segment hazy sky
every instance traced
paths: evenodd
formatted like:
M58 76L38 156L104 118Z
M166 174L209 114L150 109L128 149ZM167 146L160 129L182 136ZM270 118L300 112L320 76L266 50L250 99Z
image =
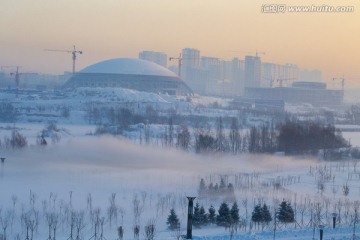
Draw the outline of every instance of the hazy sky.
M227 59L237 56L243 58L245 53L230 51L263 51L267 53L261 57L263 61L283 64L288 63L296 63L302 68L321 69L325 80L345 74L347 78L360 78L360 0L280 0L132 0L0 0L0 65L21 65L25 71L38 71L50 73L59 73L72 70L71 54L44 51L45 48L70 50L74 44L85 53L78 57L77 66L79 70L89 65L108 58L125 57L137 57L139 51L145 50L164 51L170 56L177 56L184 47L198 48L203 56L214 56ZM280 4L309 6L313 5L354 6L355 10L351 13L277 13L262 13L261 9L264 4Z

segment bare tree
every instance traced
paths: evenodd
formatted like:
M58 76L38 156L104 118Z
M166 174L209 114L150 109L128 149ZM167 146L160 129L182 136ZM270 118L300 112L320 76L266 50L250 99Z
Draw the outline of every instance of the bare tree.
M3 239L4 240L8 239L7 238L7 234L6 231L8 227L11 222L12 216L13 216L13 212L12 210L8 210L4 212L3 212L0 207L0 223L2 231Z
M178 147L184 150L188 150L190 145L190 139L191 141L190 133L187 126L184 124L183 124L177 128L177 144L176 142L177 147Z
M220 116L217 120L216 133L216 139L215 141L216 151L221 152L225 152L227 149L227 143L226 138L224 132L223 120Z
M118 210L119 214L120 212L121 218L121 225L125 224L123 222L125 214L125 209L121 207L119 207Z
M114 193L112 193L111 197L109 199L110 205L107 210L109 222L110 224L110 228L112 225L113 220L117 221L117 218L118 208L115 202L116 194Z
M92 196L90 192L87 197L87 209L91 214L92 210Z
M118 240L123 240L124 231L123 226L119 226L117 230L118 236Z
M139 225L135 225L133 229L134 235L134 239L138 239L137 240L139 239L140 227Z
M59 214L55 212L48 212L46 213L45 214L46 222L47 222L49 229L49 240L56 240L56 233L59 221ZM51 238L51 234L52 232L52 236Z
M168 146L171 147L173 146L174 132L174 128L173 121L172 117L169 118L168 131Z
M230 129L229 136L231 148L231 152L235 153L234 154L238 153L241 148L241 136L239 132L239 128L237 118L233 117Z
M22 214L22 222L23 220L25 227L26 225L27 239L32 240L33 240L34 234L38 227L39 223L39 213L37 210L33 209L29 210L29 211ZM29 234L29 230L30 232L30 237Z
M144 209L140 202L139 198L138 200L138 196L139 195L135 194L132 202L133 204L133 209L135 225L140 224L140 218L142 213Z
M144 234L145 240L154 240L157 232L156 229L156 223L155 219L149 219L145 227L144 228Z
M85 224L85 217L84 219L85 214L84 211L79 211L81 212L76 212L75 215L75 220L76 236L76 240L80 240L81 239L80 236L82 229L84 229L86 225Z

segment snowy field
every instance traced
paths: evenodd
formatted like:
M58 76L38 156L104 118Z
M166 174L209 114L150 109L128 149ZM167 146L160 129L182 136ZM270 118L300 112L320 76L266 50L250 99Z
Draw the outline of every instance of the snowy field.
M173 232L167 230L166 219L171 208L175 208L181 222L182 232L186 233L187 196L197 196L199 183L201 177L207 182L219 182L221 177L226 176L227 181L236 185L235 195L240 209L241 218L246 218L246 211L251 212L255 204L260 200L273 207L278 200L286 199L299 206L307 201L314 203L328 202L328 215L335 210L336 202L341 201L345 210L345 202L352 202L360 199L360 186L359 167L355 168L351 161L343 162L321 163L314 159L297 159L275 156L253 156L243 155L239 156L207 155L203 156L178 151L174 149L163 149L135 144L121 138L84 136L94 128L68 125L66 128L70 134L64 136L59 144L51 144L44 148L40 148L33 145L27 149L19 152L1 152L0 155L6 157L5 163L1 165L0 186L0 206L2 217L13 208L16 217L6 231L8 239L26 239L24 224L20 220L23 213L35 208L39 213L39 226L33 239L46 239L48 235L48 228L45 214L50 205L63 217L67 215L65 210L85 211L85 227L81 232L82 239L90 239L94 233L90 212L95 209L100 209L99 215L105 219L104 228L104 238L109 239L117 239L116 227L120 225L124 226L124 239L134 239L132 230L136 220L142 228L149 220L156 219L156 239L175 239ZM325 217L325 208L323 209L322 222L325 226L324 239L352 239L351 210L350 204L347 220L343 219L339 227L331 229L331 216ZM305 224L301 228L292 224L286 227L278 226L275 239L313 239L313 233L318 240L319 230ZM193 230L194 239L230 239L230 232L221 227L208 226ZM273 230L270 226L262 230L249 227L245 230L241 228L232 239L273 239ZM334 180L326 182L323 192L318 190L317 171L324 170L332 173ZM59 225L57 232L57 239L69 239L69 223L64 218ZM44 125L19 125L32 142L36 134ZM116 196L115 203L118 210L118 217L110 223L108 214L111 196ZM218 209L222 199L206 199L196 199L207 209L212 205ZM134 200L139 200L142 210L137 221L134 216ZM342 188L345 183L351 188L347 197L342 194ZM279 180L282 188L274 188L272 183ZM304 222L309 222L309 212L305 212ZM2 125L1 135L8 134ZM357 230L360 236L360 226L356 225ZM141 231L139 239L145 239ZM246 183L245 179L250 179L251 183ZM301 219L298 212L297 220ZM244 201L248 202L245 208Z
M140 239L144 239L144 226L152 220L156 225L156 240L176 239L175 233L167 229L166 220L170 210L174 208L180 220L182 234L186 234L187 201L185 196L195 196L197 202L207 210L212 204L217 210L224 199L230 204L234 202L221 196L198 198L199 180L204 179L206 183L218 184L222 178L235 186L235 200L238 202L241 220L247 224L233 234L232 239L258 240L274 239L274 228L273 223L261 229L255 227L251 222L251 212L257 203L266 203L273 212L284 198L296 208L296 224L278 225L275 234L275 239L319 239L319 223L325 226L324 240L336 239L343 240L353 239L353 229L360 237L360 223L353 224L355 202L360 200L360 168L354 161L332 162L321 162L317 159L302 159L270 155L202 155L156 146L141 145L121 138L90 136L95 132L96 126L88 125L81 108L86 101L109 101L118 105L117 101L140 102L152 102L154 108L176 108L179 113L212 117L221 116L236 116L237 112L209 107L215 105L228 106L228 100L198 96L191 99L175 99L171 96L143 93L124 89L117 92L110 89L98 90L81 89L68 99L43 100L36 98L32 100L22 99L18 104L24 109L31 108L31 114L23 114L16 124L0 123L0 139L10 135L14 126L28 139L29 147L20 151L10 151L0 150L0 157L6 157L5 161L0 167L0 240L5 236L12 240L26 239L25 215L31 212L38 212L38 220L33 239L48 239L48 215L55 212L59 219L56 235L58 240L68 240L70 236L70 214L83 212L84 218L79 237L84 240L92 239L101 240L93 237L95 229L94 218L103 219L103 239L113 240L117 239L117 226L124 226L124 239L134 239L133 229L136 224L140 226ZM231 239L229 230L213 225L193 229L193 238L206 240ZM56 144L49 140L46 147L37 146L36 141L38 134L52 121L56 122L61 139ZM351 141L352 146L360 146L360 132L346 132L342 135ZM69 119L61 118L58 108L64 104L72 107ZM286 109L291 112L309 112L309 106L290 106ZM340 212L337 229L332 229L331 212ZM315 222L312 218L316 206L321 207L319 214L319 222ZM44 107L49 114L45 116L34 106ZM110 210L115 207L117 216L110 217ZM343 191L344 186L349 187L349 193L345 195ZM160 129L164 126L153 126L156 132ZM6 220L9 213L13 213L11 219ZM136 218L135 205L139 210ZM0 98L11 98L3 94ZM319 188L321 178L323 188ZM124 99L117 98L125 95Z

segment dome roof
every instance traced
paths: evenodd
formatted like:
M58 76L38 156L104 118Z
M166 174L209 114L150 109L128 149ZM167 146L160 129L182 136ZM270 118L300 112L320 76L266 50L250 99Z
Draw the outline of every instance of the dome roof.
M111 59L99 62L89 66L80 71L79 73L91 73L114 74L123 74L142 75L165 76L174 77L178 76L176 74L164 67L152 62L144 60L139 59L125 58L117 58L115 59Z

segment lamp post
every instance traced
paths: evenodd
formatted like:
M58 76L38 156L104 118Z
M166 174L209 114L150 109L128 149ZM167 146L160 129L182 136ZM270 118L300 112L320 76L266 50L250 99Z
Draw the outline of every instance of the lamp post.
M320 233L320 240L323 240L323 233L324 225L319 225Z
M336 221L337 213L332 213L333 221L333 229L335 229L336 225Z
M2 164L4 164L6 158L5 157L1 157L0 159Z
M192 239L192 226L193 210L193 200L197 197L187 197L188 201L188 213L187 228L187 232L186 239Z

